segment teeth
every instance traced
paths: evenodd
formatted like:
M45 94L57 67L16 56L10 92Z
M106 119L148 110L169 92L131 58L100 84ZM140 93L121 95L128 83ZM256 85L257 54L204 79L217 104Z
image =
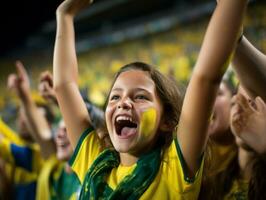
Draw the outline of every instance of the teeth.
M126 120L132 122L132 118L127 116L118 116L116 119L117 122L120 121Z

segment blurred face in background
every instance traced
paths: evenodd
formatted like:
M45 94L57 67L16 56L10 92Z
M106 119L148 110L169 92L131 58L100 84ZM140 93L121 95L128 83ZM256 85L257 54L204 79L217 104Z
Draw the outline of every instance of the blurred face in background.
M208 133L213 140L217 142L221 142L226 141L230 138L232 138L232 134L230 132L230 115L231 103L232 93L224 82L223 81L220 85L214 105L213 110L212 118L209 125Z
M66 127L64 121L62 121L64 120L60 121L59 126L57 130L55 139L57 150L57 156L58 160L64 161L68 161L70 158L73 152L73 151L68 138L67 136Z

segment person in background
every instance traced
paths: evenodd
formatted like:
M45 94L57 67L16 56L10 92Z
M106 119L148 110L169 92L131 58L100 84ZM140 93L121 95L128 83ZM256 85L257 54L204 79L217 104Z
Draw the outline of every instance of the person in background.
M17 75L14 80L13 86L21 101L22 105L24 109L29 122L29 126L32 129L31 133L40 146L42 154L44 161L42 165L38 174L38 178L36 192L36 199L77 199L79 192L80 188L80 184L76 176L68 166L67 162L69 157L72 155L72 148L70 148L68 140L64 131L64 125L62 124L58 127L55 138L54 138L51 130L51 126L47 123L45 119L37 109L31 98L30 91L29 79L26 70L21 62L16 62L17 71ZM48 96L51 98L53 96Z
M266 198L265 186L266 186L265 176L266 158L265 160L266 145L265 141L266 135L265 131L266 127L266 105L262 98L258 97L254 100L252 100L244 89L240 84L237 94L232 99L232 106L230 112L230 128L235 140L234 141L237 146L237 150L235 156L230 161L222 170L216 171L216 173L208 176L209 185L205 189L201 199L256 199L261 200Z
M14 131L1 119L0 122L0 135L2 136L0 139L0 152L1 158L5 160L4 168L10 182L13 187L14 192L11 193L13 199L35 199L36 194L36 186L38 175L42 166L43 160L42 154L40 150L40 146L36 143L32 136L31 131L33 130L30 126L27 116L26 112L22 104L19 105L17 118L16 122L18 129L18 134ZM53 115L51 111L47 105L42 101L36 102L34 99L34 104L40 115L50 124L53 120ZM8 88L11 90L15 90L16 83L20 83L15 74L11 74L8 78Z
M64 121L60 119L55 132L56 156L57 161L53 162L53 166L48 165L44 166L44 169L50 170L50 173L41 173L38 183L37 195L37 199L49 199L49 193L50 195L50 199L78 199L80 190L80 183L78 179L70 167L68 163L73 151L68 138ZM49 71L41 72L39 84L38 88L40 93L43 98L53 105L53 109L58 105L57 101L53 87L53 82L52 75ZM93 124L95 128L102 130L104 126L104 122L103 115L101 110L96 108L91 102L87 102L88 108L88 112L90 116L94 123ZM47 185L47 176L50 181ZM58 118L60 118L60 112Z

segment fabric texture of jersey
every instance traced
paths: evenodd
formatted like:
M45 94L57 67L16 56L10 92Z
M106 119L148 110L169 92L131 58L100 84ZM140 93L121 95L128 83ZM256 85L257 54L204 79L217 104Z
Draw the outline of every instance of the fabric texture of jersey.
M4 137L0 139L0 154L1 158L5 161L5 171L10 181L14 184L14 188L13 199L27 199L31 200L35 199L37 179L39 171L41 168L43 160L42 160L39 147L37 144L30 144L22 139L10 128L0 119L0 134Z
M63 200L78 199L80 188L80 183L75 173L66 173L65 168L64 168L66 164L67 163L58 161L58 160L55 155L51 155L46 161L42 169L38 179L37 192L36 200L53 200L58 199L56 200L62 199Z
M160 168L155 178L151 184L148 188L143 194L140 199L144 200L147 199L186 199L190 200L197 199L200 188L202 174L203 162L202 163L200 169L197 173L193 179L189 179L186 175L186 168L184 160L178 144L177 140L174 140L168 148L164 151L163 156L161 163ZM82 135L78 143L74 153L70 161L70 163L73 169L77 174L82 184L86 184L86 182L83 182L87 172L90 167L94 161L101 152L100 142L97 137L96 132L91 129L87 129ZM132 165L134 166L127 167L119 165L118 167L113 169L108 177L107 182L109 186L114 190L124 177L133 171L137 164Z

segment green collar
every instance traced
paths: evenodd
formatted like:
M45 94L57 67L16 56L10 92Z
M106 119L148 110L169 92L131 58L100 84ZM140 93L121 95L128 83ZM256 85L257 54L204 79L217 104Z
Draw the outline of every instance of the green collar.
M102 199L115 200L123 199L132 200L139 199L140 197L146 190L150 185L154 179L160 167L160 155L161 149L158 148L140 157L135 168L133 172L125 177L119 184L115 190L109 187L106 182L107 176L111 173L112 169L119 166L120 161L118 153L116 151L108 149L102 152L94 162L88 171L84 180L80 196L80 199L93 200L98 200Z

